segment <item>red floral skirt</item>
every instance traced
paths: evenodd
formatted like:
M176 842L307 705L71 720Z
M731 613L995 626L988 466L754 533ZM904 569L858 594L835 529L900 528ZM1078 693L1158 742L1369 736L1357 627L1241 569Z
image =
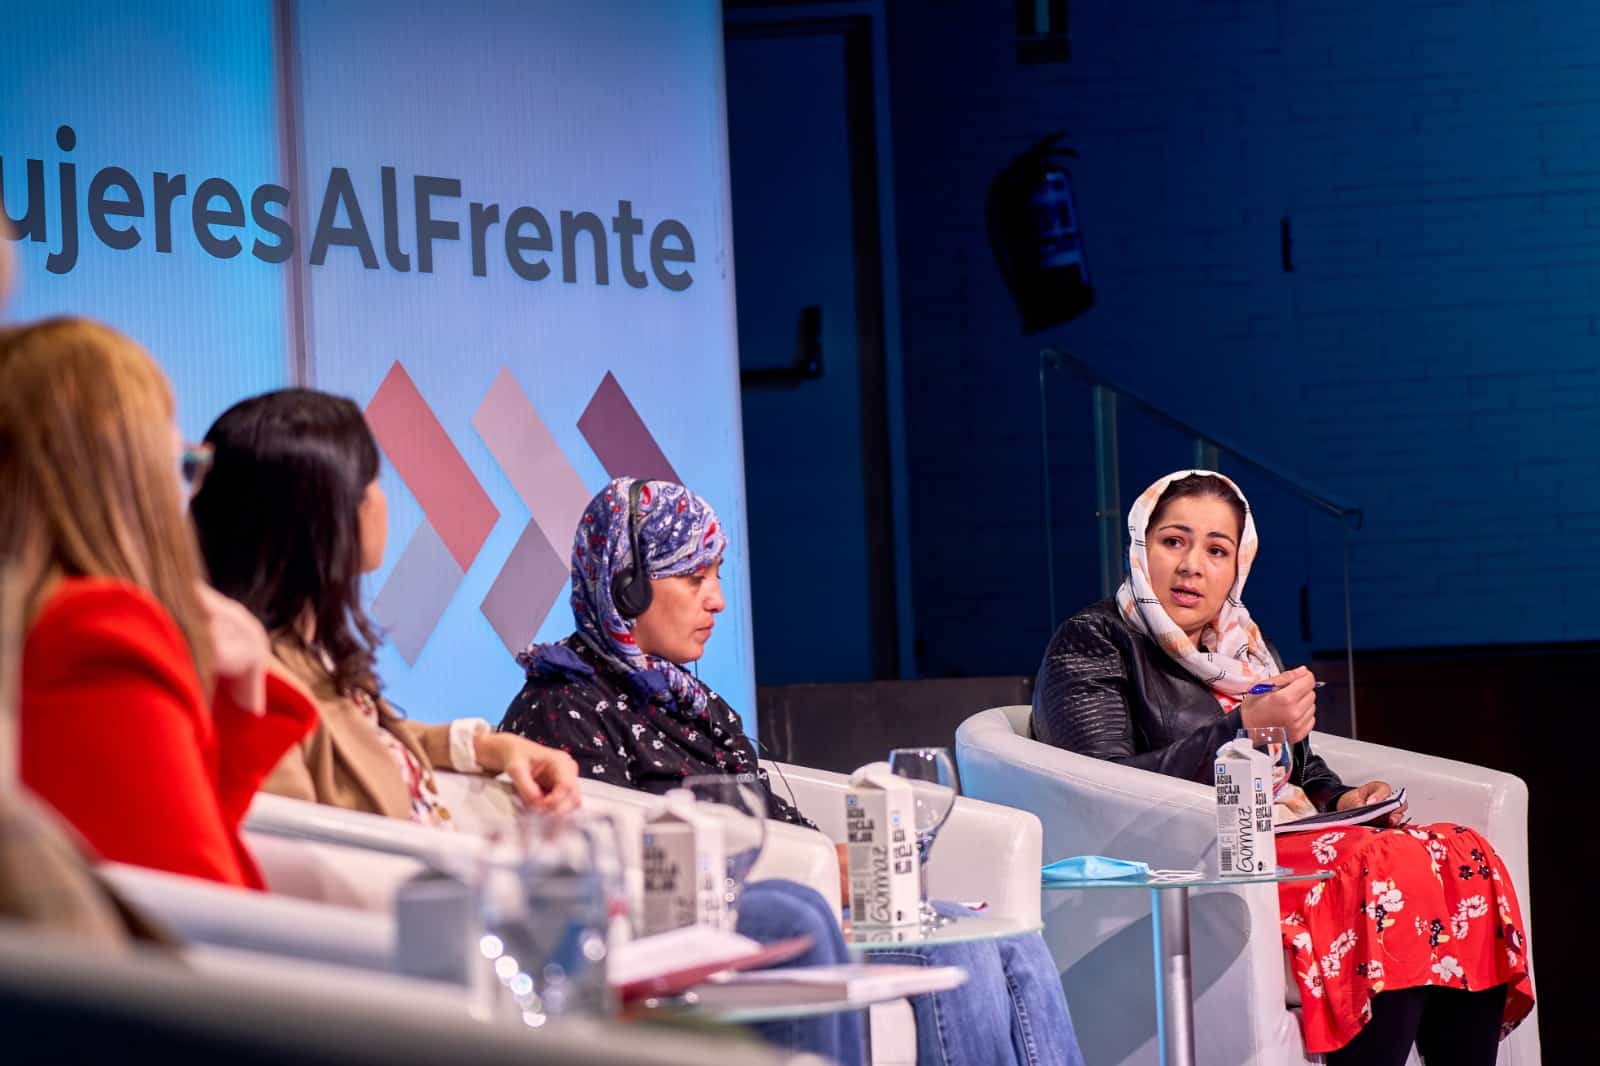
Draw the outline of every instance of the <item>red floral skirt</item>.
M1512 880L1491 845L1474 830L1447 822L1393 829L1357 827L1281 835L1277 838L1278 862L1296 869L1333 869L1330 881L1280 884L1281 934L1301 990L1305 1050L1322 1054L1348 1044L1371 1017L1371 998L1380 991L1434 985L1475 991L1508 985L1502 1036L1510 1031L1530 1012L1535 998L1527 966L1527 940Z

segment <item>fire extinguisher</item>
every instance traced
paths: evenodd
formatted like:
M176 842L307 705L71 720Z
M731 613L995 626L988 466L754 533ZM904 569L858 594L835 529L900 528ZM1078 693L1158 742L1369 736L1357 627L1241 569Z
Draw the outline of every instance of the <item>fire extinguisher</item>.
M1024 332L1030 334L1072 320L1093 305L1094 297L1067 160L1079 158L1076 151L1062 142L1066 135L1063 131L1037 142L1014 160L991 182L986 211L991 248L1022 318Z

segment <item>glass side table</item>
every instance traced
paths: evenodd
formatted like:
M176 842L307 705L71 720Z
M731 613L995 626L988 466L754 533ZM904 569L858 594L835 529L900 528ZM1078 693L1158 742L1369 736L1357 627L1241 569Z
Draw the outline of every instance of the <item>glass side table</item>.
M803 1018L868 1009L880 1002L888 1002L901 997L850 1000L844 999L810 1001L804 1003L733 1007L729 1006L707 1006L700 1003L697 993L692 989L678 996L644 999L623 1009L623 1017L630 1020L649 1020L653 1019L686 1020L726 1025L748 1025Z
M947 914L939 924L914 924L896 927L849 925L844 930L845 945L854 955L888 947L929 946L1005 938L1039 932L1043 924L1007 918L978 915L953 917Z
M1274 872L1222 878L1213 870L1161 871L1146 875L1114 879L1060 881L1042 880L1043 892L1112 889L1145 889L1152 897L1152 935L1156 961L1156 993L1161 1066L1195 1066L1195 1044L1189 920L1189 890L1195 888L1241 886L1330 879L1334 874L1328 870L1300 871L1278 866Z

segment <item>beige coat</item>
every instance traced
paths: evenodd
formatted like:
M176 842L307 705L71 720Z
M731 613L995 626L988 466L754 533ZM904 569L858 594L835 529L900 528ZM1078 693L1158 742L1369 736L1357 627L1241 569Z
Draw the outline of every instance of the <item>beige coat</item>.
M274 655L312 693L319 711L320 723L301 743L291 749L262 785L263 792L406 820L412 819L410 795L391 754L353 700L339 694L326 670L313 656L286 640L274 641ZM381 698L378 703L381 724L403 743L429 773L434 766L450 767L449 726L423 724L402 718Z

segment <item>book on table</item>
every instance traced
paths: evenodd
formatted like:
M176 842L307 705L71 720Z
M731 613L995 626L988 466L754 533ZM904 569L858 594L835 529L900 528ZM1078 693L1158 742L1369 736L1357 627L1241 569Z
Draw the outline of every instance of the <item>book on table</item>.
M967 980L967 972L959 966L926 966L879 963L853 963L798 967L720 974L692 990L700 1005L715 1009L787 1006L840 1002L868 1004L957 988Z
M1378 802L1344 810L1331 811L1277 824L1273 828L1277 834L1306 832L1368 824L1388 815L1406 802L1406 791L1403 787L1387 798Z
M638 999L676 995L707 980L711 975L729 970L776 965L805 953L813 944L810 936L789 938L765 945L737 933L694 925L616 945L608 961L608 980L624 1003Z

